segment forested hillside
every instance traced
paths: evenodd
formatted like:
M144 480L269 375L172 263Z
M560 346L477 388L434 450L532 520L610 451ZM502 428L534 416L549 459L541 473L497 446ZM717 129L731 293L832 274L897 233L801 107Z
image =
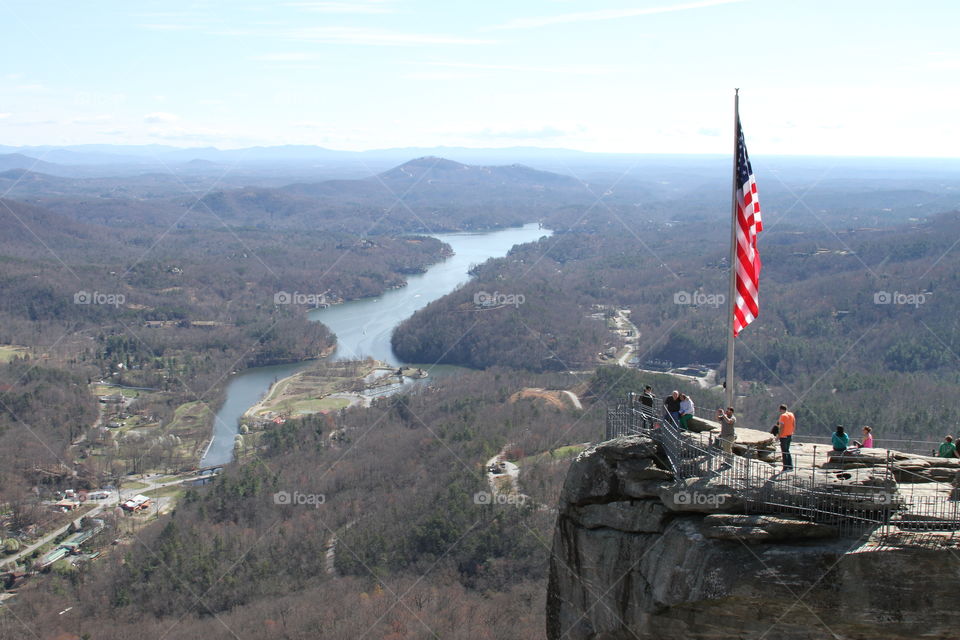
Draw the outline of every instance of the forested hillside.
M378 401L371 409L353 409L340 416L314 416L276 426L260 459L229 471L209 489L190 492L175 513L92 573L55 578L32 594L21 614L37 616L39 630L52 635L76 626L39 613L72 605L82 608L98 639L115 640L143 637L144 630L176 626L178 637L231 637L225 626L254 635L282 628L291 638L322 633L323 637L353 639L368 633L387 637L398 628L428 628L465 638L488 638L490 634L536 637L543 625L543 593L554 515L551 508L571 454L560 457L529 455L595 439L602 429L602 410L555 409L536 400L510 400L516 390L529 385L562 389L577 380L569 376L542 376L499 370L449 380L421 393ZM482 462L512 442L509 457L519 463L523 504L488 504L474 495L489 491ZM279 492L323 497L308 504L275 500ZM16 628L0 617L0 638L15 638ZM405 593L415 605L391 607L395 595ZM332 565L325 556L332 535L338 536Z
M960 351L958 256L952 249L960 233L960 213L947 213L891 229L860 228L834 232L821 227L799 232L772 211L760 245L764 262L761 317L738 341L737 376L746 383L745 418L766 425L780 402L800 402L798 417L816 435L829 435L834 424L871 424L890 437L935 438L960 421L960 411L951 399L960 396L955 372ZM725 356L724 320L727 279L724 231L716 226L663 224L628 225L617 233L565 233L517 248L507 257L479 266L473 283L427 307L397 329L393 343L399 354L443 357L445 362L478 366L505 365L540 370L552 366L569 369L585 366L604 344L617 343L590 315L595 304L626 306L639 330L638 360L668 360L678 365L695 362L721 364ZM475 304L474 296L495 292L522 298L524 303L491 309Z
M539 220L555 233L472 268L472 281L422 309L399 326L391 339L398 357L410 362L455 364L481 370L428 378L409 392L326 414L266 421L244 457L210 485L187 490L174 512L139 530L121 518L112 522L125 541L94 563L52 573L21 588L16 609L44 634L117 639L151 636L234 638L233 628L255 637L506 637L538 637L543 625L545 571L555 505L568 460L585 444L602 438L605 407L649 382L661 396L675 388L692 395L702 410L721 404L720 392L691 380L599 364L598 353L623 348L624 337L611 331L614 309L625 309L638 330L631 353L634 364L700 362L723 371L727 228L707 185L653 186L645 179L609 174L591 183L521 167L473 167L425 157L370 179L214 190L197 203L165 194L145 199L80 197L64 182L30 202L0 201L0 220L11 231L0 240L0 339L8 364L0 364L0 442L4 473L1 496L25 527L32 522L24 495L126 480L149 460L166 469L195 463L230 373L251 366L311 358L330 350L336 337L306 316L313 305L377 295L450 254L438 239L403 232L489 228ZM879 445L893 437L938 438L960 421L957 309L959 213L907 219L936 205L924 193L900 189L863 199L835 184L840 194L833 217L793 209L781 189L766 199L760 319L737 340L740 424L766 429L781 401L796 407L799 435L828 435L834 425L873 424ZM139 437L119 438L98 428L96 394L115 392L106 382L134 387L133 425L179 443L170 451L139 450ZM500 453L519 467L516 493L508 477L489 482L487 462ZM22 637L15 619L0 616L0 638ZM97 448L69 445L97 437ZM45 615L73 607L73 618Z

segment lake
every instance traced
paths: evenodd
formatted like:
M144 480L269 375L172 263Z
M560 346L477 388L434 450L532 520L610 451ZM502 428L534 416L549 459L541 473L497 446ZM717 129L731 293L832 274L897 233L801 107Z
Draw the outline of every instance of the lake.
M405 363L394 355L390 342L393 329L420 308L452 291L470 279L468 272L472 267L492 258L504 256L514 245L535 241L552 233L533 222L524 226L483 233L461 233L439 234L433 236L452 246L454 255L429 267L425 273L409 276L407 287L390 290L377 297L356 300L309 312L309 319L324 323L337 335L337 348L332 357L336 359L353 359L369 357L397 366ZM238 419L265 395L274 381L286 377L307 366L309 362L251 368L234 376L227 387L225 401L215 418L212 441L201 461L201 467L224 464L232 460L234 437L238 430ZM440 375L455 367L434 366L426 367L433 376Z

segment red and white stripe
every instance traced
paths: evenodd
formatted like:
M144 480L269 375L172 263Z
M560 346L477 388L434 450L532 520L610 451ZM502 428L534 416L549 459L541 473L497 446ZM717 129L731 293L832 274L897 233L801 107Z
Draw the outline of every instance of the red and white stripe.
M758 293L761 262L757 246L757 235L762 229L761 213L754 174L750 171L747 179L737 191L737 226L736 233L737 243L736 302L734 312L734 336L738 335L740 331L756 319L759 314L759 304ZM746 168L750 168L745 149L742 154L737 155L747 162Z

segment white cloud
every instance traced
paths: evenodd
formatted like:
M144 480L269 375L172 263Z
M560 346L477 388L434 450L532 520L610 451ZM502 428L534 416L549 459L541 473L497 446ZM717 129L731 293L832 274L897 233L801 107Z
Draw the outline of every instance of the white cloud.
M495 41L482 39L443 35L399 32L377 29L337 26L332 27L314 27L289 30L280 35L295 39L334 44L385 46L434 45L469 45L494 44Z
M539 127L521 128L508 130L500 129L485 129L475 134L469 135L485 138L520 140L535 140L554 139L566 136L569 132L561 128L554 126L546 125Z
M157 31L182 31L195 30L199 28L198 25L181 23L148 23L139 25L142 28Z
M355 14L377 14L392 13L396 11L388 3L375 0L364 2L355 0L351 2L335 1L313 1L291 2L285 3L285 6L291 7L313 12L324 13Z
M430 66L435 66L468 69L525 72L544 73L558 73L572 75L609 75L620 72L621 69L613 65L569 64L571 65L537 66L502 64L470 63L462 62L431 62Z
M115 116L108 114L99 114L101 115L82 116L71 119L71 124L99 124L113 120Z
M237 137L224 131L201 127L191 128L187 128L176 126L164 126L160 127L152 127L148 128L146 133L151 138L177 142L189 142L209 144L219 142L235 140Z
M317 54L302 52L277 52L255 55L250 57L250 61L275 62L294 62L307 61L317 59Z
M656 7L621 9L608 9L592 11L578 12L550 16L514 19L503 24L490 27L492 29L513 29L534 28L557 24L608 20L689 10L709 7L743 1L744 0L700 0L702 1L681 4Z
M145 115L143 121L148 124L159 124L172 123L178 121L179 117L175 114L164 112L154 112Z
M401 77L405 79L418 80L449 80L470 79L480 77L476 74L452 71L413 71L402 74Z
M0 113L0 119L4 119L10 117L12 114L8 112L4 112L6 113Z

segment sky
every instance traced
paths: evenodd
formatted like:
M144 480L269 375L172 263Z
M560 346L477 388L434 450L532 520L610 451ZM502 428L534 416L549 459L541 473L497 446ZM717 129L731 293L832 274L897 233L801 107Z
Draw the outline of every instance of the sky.
M731 153L734 88L741 88L740 113L751 154L960 157L960 37L960 2L946 1L648 0L630 2L611 0L337 0L152 2L0 0L0 24L4 24L0 62L0 145L147 144L233 148L261 145L302 144L347 150L445 146L490 147L532 146L629 153Z

